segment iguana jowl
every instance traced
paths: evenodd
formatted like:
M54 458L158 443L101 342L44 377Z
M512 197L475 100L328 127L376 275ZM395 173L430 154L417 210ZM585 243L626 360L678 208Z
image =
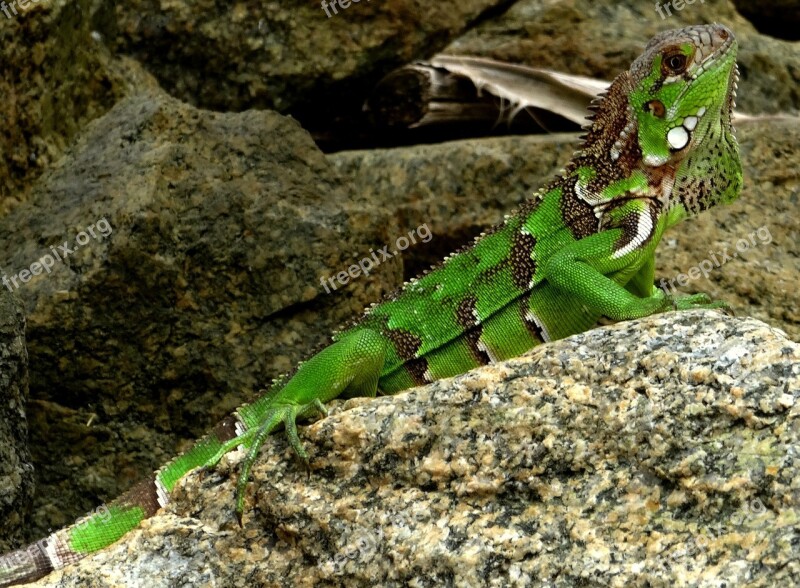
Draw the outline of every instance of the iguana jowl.
M177 481L195 467L214 465L226 452L243 445L247 450L237 484L236 512L241 520L246 482L259 449L271 431L283 425L297 455L308 459L296 431L296 419L326 412L323 403L338 397L392 393L518 355L539 344L588 329L602 316L621 321L673 309L725 307L701 295L672 298L654 287L654 251L665 229L687 216L738 198L742 183L741 164L731 122L737 77L737 44L730 30L718 24L667 31L650 40L644 53L591 106L593 111L583 145L560 175L504 221L383 302L370 308L351 326L333 336L330 345L275 382L262 398L227 417L188 451L95 514L32 545L0 557L0 586L9 586L41 577L111 544L167 503Z

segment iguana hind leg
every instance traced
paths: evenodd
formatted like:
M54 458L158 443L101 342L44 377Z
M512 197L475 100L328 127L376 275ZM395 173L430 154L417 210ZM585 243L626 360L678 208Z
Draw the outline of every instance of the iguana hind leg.
M386 359L387 341L380 333L370 329L361 329L347 334L302 364L294 375L283 387L253 404L239 409L238 414L247 429L243 434L225 444L205 465L212 466L228 451L242 444L249 450L242 464L236 492L236 513L240 523L244 505L244 494L251 469L266 438L280 426L284 426L289 443L295 452L304 462L308 462L308 456L297 433L296 419L308 417L316 413L326 414L324 403L341 396L376 396L378 380Z

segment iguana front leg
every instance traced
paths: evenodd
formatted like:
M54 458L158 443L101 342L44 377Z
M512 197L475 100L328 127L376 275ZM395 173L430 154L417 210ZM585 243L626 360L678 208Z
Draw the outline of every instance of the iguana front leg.
M667 296L663 291L654 285L655 265L655 254L651 253L647 258L643 265L625 286L628 291L641 298ZM703 293L688 295L670 298L673 310L682 310L694 308L705 308L720 309L732 315L733 311L725 301L712 301L709 296Z
M639 269L625 286L625 289L634 295L640 298L646 298L652 296L659 296L662 291L654 286L655 272L655 253L645 256L645 260Z
M669 296L654 286L654 246L645 250L636 250L621 256L615 256L623 233L622 229L608 229L572 243L552 256L543 266L543 279L564 291L575 295L591 311L614 320L630 320L669 310L685 310L695 308L728 308L724 302L713 302L704 294L676 297ZM610 276L623 275L634 273L622 286Z

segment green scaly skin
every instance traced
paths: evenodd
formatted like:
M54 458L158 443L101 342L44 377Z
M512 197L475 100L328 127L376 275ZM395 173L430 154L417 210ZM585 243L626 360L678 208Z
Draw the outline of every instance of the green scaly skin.
M703 295L672 298L654 287L655 249L665 229L684 218L738 197L742 183L741 165L731 123L736 81L736 43L730 30L717 24L665 32L652 39L643 54L613 82L607 93L592 104L593 115L582 147L558 177L503 222L423 276L408 283L392 297L366 311L353 325L334 335L330 345L295 369L294 373L276 381L265 396L227 417L187 452L163 467L152 476L96 513L26 548L0 557L0 587L38 578L111 544L167 503L177 481L193 468L214 466L225 453L241 445L248 450L238 479L235 511L241 521L249 472L266 437L282 425L294 450L305 462L309 459L297 434L296 421L326 411L323 404L335 398L389 394L522 354L537 345L589 329L602 317L618 320L633 319L672 309L727 308Z

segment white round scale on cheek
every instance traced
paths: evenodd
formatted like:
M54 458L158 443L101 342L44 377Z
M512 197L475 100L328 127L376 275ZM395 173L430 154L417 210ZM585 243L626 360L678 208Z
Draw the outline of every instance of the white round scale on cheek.
M686 146L689 140L689 134L683 126L679 126L674 128L673 128L668 132L667 137L668 142L673 149L681 149Z
M689 116L684 119L683 125L686 129L690 131L694 130L698 122L698 118L695 116Z

